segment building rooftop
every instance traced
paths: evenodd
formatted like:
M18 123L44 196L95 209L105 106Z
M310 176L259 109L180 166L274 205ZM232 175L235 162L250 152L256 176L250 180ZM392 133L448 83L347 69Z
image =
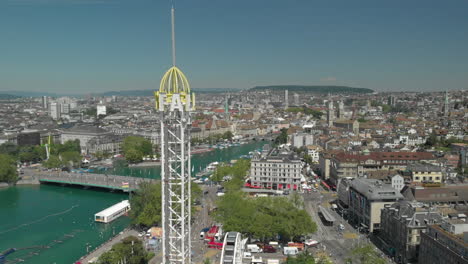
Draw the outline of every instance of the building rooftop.
M437 166L429 164L425 164L417 163L418 164L414 164L408 165L407 169L411 171L424 172L441 172L441 168Z
M356 179L350 182L350 187L354 189L358 192L363 195L370 200L395 199L393 200L403 199L403 196L395 189L389 184L383 183L382 181L373 179L356 178Z

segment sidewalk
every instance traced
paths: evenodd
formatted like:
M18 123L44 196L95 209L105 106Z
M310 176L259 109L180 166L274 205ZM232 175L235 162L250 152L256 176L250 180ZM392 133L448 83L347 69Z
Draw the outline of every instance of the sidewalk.
M101 245L100 246L78 260L79 261L83 264L87 264L88 262L94 258L98 258L105 252L109 251L112 247L115 244L119 242L125 238L129 236L133 236L138 237L138 233L136 230L130 229L125 229L120 233Z

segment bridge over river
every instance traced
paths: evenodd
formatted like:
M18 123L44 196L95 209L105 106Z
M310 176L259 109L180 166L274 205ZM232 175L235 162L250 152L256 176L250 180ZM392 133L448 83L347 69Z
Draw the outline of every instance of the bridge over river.
M46 171L30 170L25 172L25 176L33 178L42 184L55 184L75 186L81 186L85 188L97 188L129 192L137 190L139 188L139 184L145 182L154 182L157 180L146 178L142 178L134 177L102 174L70 172L58 171Z

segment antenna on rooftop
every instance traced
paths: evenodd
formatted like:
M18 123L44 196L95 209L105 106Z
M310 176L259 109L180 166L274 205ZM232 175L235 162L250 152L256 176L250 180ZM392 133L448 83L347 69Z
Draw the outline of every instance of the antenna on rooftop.
M174 1L172 1L171 16L171 25L172 43L172 58L173 66L177 65L176 64L176 58L175 41L175 14Z

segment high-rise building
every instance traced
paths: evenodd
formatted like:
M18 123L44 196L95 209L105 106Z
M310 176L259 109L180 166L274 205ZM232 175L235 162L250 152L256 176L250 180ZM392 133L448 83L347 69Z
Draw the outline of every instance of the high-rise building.
M284 101L285 109L288 109L289 107L288 91L289 90L285 90Z
M295 92L293 96L294 100L294 104L295 106L299 106L300 102L299 104L299 95L296 93Z
M333 103L333 101L329 101L328 103L327 120L328 126L331 127L333 126L333 122L335 118L334 108Z
M343 101L339 101L338 106L338 119L340 120L344 119L344 105Z
M61 118L61 104L56 102L51 102L49 105L49 115L53 118L51 119L57 120Z
M445 117L448 117L449 113L449 102L448 91L446 91L445 94L444 107L443 112Z
M70 112L70 104L66 103L62 104L61 105L61 113L65 114L69 114Z
M42 107L45 109L49 108L48 107L48 100L47 96L42 96Z

